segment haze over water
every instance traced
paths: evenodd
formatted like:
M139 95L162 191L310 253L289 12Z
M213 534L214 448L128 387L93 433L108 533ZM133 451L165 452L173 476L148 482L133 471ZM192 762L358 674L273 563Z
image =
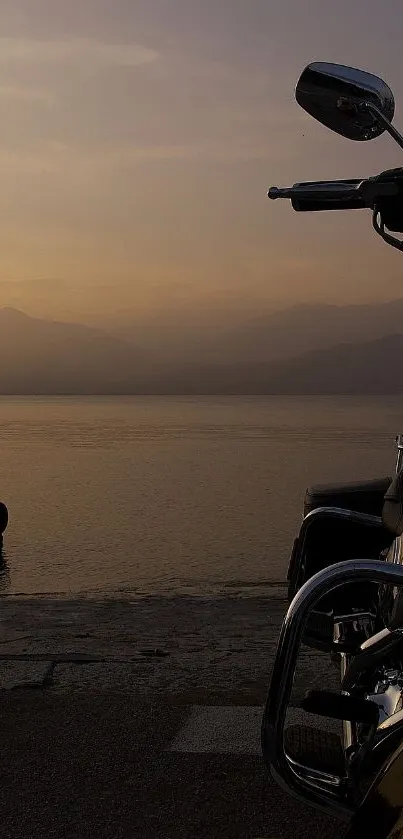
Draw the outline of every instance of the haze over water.
M18 593L209 592L245 593L257 591L256 584L284 580L292 542L300 521L305 489L310 483L377 477L393 473L395 462L395 435L403 429L403 399L307 397L193 398L132 397L128 398L12 398L0 398L1 499L9 505L10 521L5 537L7 570L2 577L2 591Z
M267 187L315 179L364 177L401 164L401 149L385 134L370 143L353 143L315 123L295 102L294 86L302 70L311 60L338 62L379 73L395 91L397 127L402 126L401 4L398 0L349 2L240 0L79 0L3 0L0 9L0 393L295 392L377 392L400 387L399 361L403 351L402 256L374 236L369 213L295 214L286 203L266 201ZM5 538L6 568L0 578L2 591L34 593L225 591L256 591L255 585L283 580L308 483L371 477L394 472L394 435L403 429L403 398L162 398L0 397L1 498L9 505L10 523ZM278 375L264 366L277 361L287 364ZM344 308L325 312L318 303Z

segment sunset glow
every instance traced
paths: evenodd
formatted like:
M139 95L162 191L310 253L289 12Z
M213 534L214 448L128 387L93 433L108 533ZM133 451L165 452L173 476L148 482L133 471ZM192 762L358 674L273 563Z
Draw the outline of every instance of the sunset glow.
M336 137L299 110L292 93L302 68L312 60L331 60L362 67L383 76L394 90L397 104L396 125L403 125L403 85L401 69L401 3L390 0L380 8L373 0L332 4L314 0L274 3L263 0L73 0L16 0L3 3L0 14L0 305L12 305L32 315L98 324L164 316L171 311L230 317L312 300L347 302L388 300L403 293L400 258L372 235L369 216L363 213L307 218L265 200L267 187L311 178L364 176L400 164L401 153L387 137L362 145Z

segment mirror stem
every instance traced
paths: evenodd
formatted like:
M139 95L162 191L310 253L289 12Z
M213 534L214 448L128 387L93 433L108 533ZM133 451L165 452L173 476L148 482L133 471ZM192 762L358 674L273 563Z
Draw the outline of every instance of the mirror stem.
M362 109L370 112L377 120L397 143L403 149L403 136L394 127L384 115L380 109L375 105L369 102L364 102L360 105Z

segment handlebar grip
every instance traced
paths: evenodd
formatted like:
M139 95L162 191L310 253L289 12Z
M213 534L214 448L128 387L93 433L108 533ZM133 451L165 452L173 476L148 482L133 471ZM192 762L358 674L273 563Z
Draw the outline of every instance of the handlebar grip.
M306 182L296 183L293 187L282 189L273 186L268 193L268 197L274 200L278 198L286 198L290 200L295 211L314 211L374 208L376 202L383 197L388 198L398 195L399 189L396 179L387 181L376 178L357 179L330 181Z
M311 211L309 212L331 210L363 209L367 208L367 204L362 198L352 197L351 198L342 200L330 199L313 199L299 199L297 198L291 199L291 203L294 210L298 212Z

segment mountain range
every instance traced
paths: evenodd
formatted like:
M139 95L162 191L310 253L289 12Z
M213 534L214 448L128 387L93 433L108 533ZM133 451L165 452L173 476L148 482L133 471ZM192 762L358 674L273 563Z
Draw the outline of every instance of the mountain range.
M162 322L158 319L126 325L115 333L129 343L133 341L144 350L168 359L171 364L181 364L184 358L198 364L227 364L251 362L260 363L295 357L308 352L342 344L369 341L388 335L403 333L403 298L386 303L339 306L327 304L303 304L253 317L234 318L215 318L201 312L198 319L194 314L190 324L184 315L175 319L170 313Z
M47 393L85 393L112 392L131 387L137 370L140 378L147 373L148 359L144 353L135 346L103 331L79 324L48 321L31 317L13 308L2 308L0 312L0 393L6 394Z
M242 326L216 338L204 353L186 352L176 358L151 342L134 341L134 330L116 334L83 325L38 319L11 308L0 309L0 393L5 394L153 394L379 394L403 392L403 377L400 373L403 356L403 299L391 303L365 306L300 306L245 322Z

